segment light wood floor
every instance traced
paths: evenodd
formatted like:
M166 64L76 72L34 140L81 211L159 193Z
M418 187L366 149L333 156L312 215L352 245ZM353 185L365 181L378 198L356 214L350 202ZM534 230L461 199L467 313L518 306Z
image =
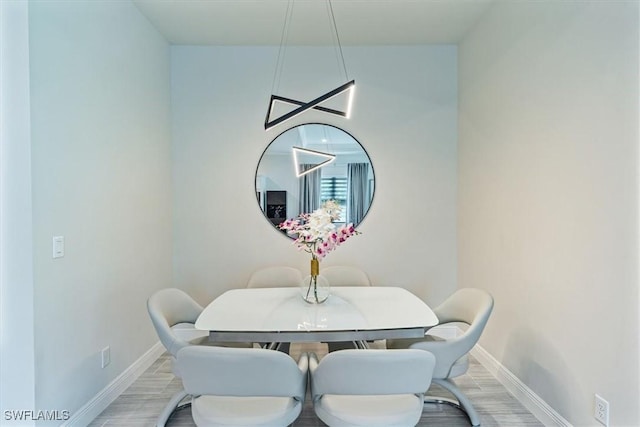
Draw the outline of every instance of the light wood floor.
M156 417L162 410L172 395L182 387L179 379L175 378L171 371L169 355L164 354L119 397L92 422L89 427L111 426L128 427L147 427L155 426ZM485 368L472 358L468 372L465 376L457 377L455 381L471 400L479 413L484 427L503 426L507 427L532 426L544 426L517 401ZM418 426L466 427L470 425L465 415L456 408L443 404L426 404ZM293 426L298 427L321 427L326 425L315 416L311 402L307 400L302 413ZM191 427L196 426L191 418L190 407L174 412L166 427ZM302 346L294 344L291 349L291 354L296 360L301 351L313 351L320 357L326 353L326 345L316 344ZM433 385L428 394L450 397L446 391Z

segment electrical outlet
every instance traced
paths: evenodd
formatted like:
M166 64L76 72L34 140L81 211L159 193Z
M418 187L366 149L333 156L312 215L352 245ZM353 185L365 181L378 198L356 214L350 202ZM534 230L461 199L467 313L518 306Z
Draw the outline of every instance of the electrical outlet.
M101 350L101 368L105 368L106 366L110 364L110 347L108 346Z
M595 403L594 414L594 418L606 427L610 426L609 425L609 404L607 401L597 394L595 394Z

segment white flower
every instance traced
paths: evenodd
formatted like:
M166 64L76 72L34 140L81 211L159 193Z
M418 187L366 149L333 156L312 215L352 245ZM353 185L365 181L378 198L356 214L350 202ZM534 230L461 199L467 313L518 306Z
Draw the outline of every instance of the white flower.
M309 236L312 237L312 240L320 239L324 240L328 234L334 230L334 226L332 222L332 217L327 211L322 208L315 211L309 215L308 226Z
M334 221L339 219L340 218L340 214L342 210L341 206L336 202L333 200L328 200L323 204L323 208L331 217Z

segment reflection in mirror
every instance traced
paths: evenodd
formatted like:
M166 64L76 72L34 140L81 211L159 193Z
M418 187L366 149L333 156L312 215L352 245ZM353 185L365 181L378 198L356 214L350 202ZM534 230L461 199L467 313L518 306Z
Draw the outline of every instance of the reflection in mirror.
M302 213L309 213L317 209L327 200L334 200L343 207L339 223L352 223L357 226L367 213L373 198L375 183L374 173L369 156L359 142L348 133L334 126L323 124L303 124L285 131L275 138L266 148L258 164L256 175L256 195L261 208L268 220L275 226L287 219L295 217Z

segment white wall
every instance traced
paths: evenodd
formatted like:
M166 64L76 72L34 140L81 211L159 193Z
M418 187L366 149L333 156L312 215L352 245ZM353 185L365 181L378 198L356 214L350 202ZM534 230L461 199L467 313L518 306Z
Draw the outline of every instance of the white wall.
M29 93L29 58L28 5L25 1L0 1L0 173L0 220L1 224L0 271L0 379L0 416L6 421L5 410L29 410L34 408L34 339L33 316L32 226L30 114ZM33 425L25 420L20 425Z
M610 401L611 426L640 426L638 398L638 180L638 2L544 2L498 2L460 45L459 70L460 111L458 228L459 284L487 289L496 297L495 311L480 344L566 419L576 426L597 425L592 416L594 392Z
M297 252L290 241L272 228L259 210L254 191L254 176L258 160L268 143L286 128L306 122L325 122L342 128L358 139L370 155L376 175L376 192L371 210L359 228L363 234L351 240L323 261L325 265L347 263L365 268L375 284L404 286L432 303L438 303L456 288L456 220L457 54L455 46L414 47L352 47L343 49L350 77L356 80L355 103L350 121L312 110L268 132L263 127L275 69L277 49L268 47L196 47L174 46L172 50L172 117L174 176L174 282L205 302L227 289L244 286L253 269L282 263L306 270L309 261L306 254ZM333 49L289 47L278 94L302 100L310 100L344 83L336 69Z
M76 411L154 344L157 340L146 311L146 300L155 290L171 285L171 191L169 61L169 46L130 2L95 1L87 2L46 1L30 3L31 107L35 301L36 409ZM64 258L52 259L52 238L56 235L65 235L66 251ZM106 346L111 346L111 364L102 370L100 352Z

